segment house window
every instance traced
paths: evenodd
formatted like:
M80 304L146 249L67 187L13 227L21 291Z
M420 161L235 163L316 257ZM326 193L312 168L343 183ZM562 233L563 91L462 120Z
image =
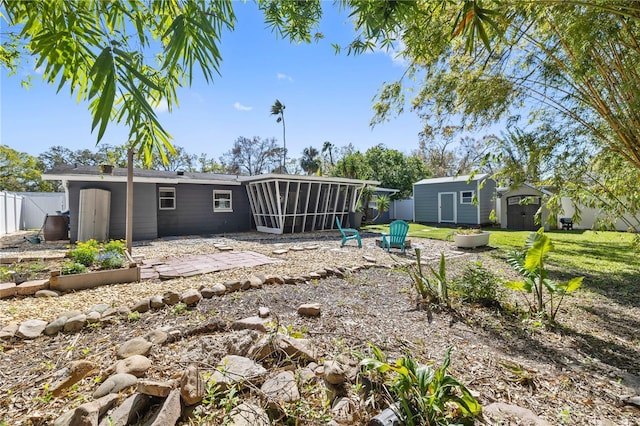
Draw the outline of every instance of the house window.
M213 210L219 212L223 212L227 211L228 212L233 211L232 206L232 192L228 190L223 191L213 191Z
M471 204L473 203L474 195L474 191L461 191L460 194L460 203L463 204Z
M171 210L175 209L176 205L176 199L175 188L169 187L159 187L159 210Z

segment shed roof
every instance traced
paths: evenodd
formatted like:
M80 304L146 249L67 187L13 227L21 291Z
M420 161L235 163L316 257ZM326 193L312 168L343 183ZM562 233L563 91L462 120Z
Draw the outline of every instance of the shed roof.
M434 178L423 179L413 184L416 185L437 184L446 183L459 182L476 181L488 178L491 176L487 173L482 173L484 174L454 176Z

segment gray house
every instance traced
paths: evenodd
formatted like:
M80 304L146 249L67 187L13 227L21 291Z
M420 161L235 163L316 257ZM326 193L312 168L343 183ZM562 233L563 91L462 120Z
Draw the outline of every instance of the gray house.
M228 233L256 230L276 234L334 229L336 216L344 223L348 223L349 212L354 211L359 194L364 186L378 184L378 182L351 179L288 175L273 175L243 176L134 169L133 240L143 240L169 236ZM66 165L58 167L43 175L45 180L61 180L65 189L70 219L70 241L90 239L121 239L125 237L126 212L126 191L127 169L117 168L110 173L101 173L99 167Z
M475 226L486 225L490 223L489 216L491 212L495 207L495 196L496 184L494 180L490 179L488 174L480 174L472 177L468 176L446 177L420 180L413 185L414 205L414 222Z

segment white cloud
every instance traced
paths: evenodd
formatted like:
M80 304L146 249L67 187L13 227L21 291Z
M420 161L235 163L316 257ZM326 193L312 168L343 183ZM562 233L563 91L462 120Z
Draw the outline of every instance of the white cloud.
M243 111L250 111L254 108L250 106L245 106L243 105L239 102L235 102L234 105L233 105L236 110Z
M163 99L160 103L154 106L153 109L156 113L160 113L167 112L168 110L168 105L166 101L166 100Z
M406 47L405 43L401 40L396 40L391 47L384 48L378 47L374 49L372 53L381 53L391 58L392 61L395 66L405 67L409 65L410 61L405 57L404 52Z
M282 80L293 81L293 79L292 77L287 75L283 73L277 73L276 76L278 80Z

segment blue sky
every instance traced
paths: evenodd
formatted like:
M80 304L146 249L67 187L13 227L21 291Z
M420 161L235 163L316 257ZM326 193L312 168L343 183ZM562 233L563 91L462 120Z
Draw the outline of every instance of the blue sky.
M289 157L300 157L303 149L311 145L320 149L324 141L330 141L339 148L351 143L361 151L380 143L408 154L417 147L421 123L415 114L408 112L372 129L369 124L372 116L372 99L383 83L397 80L405 70L390 55L380 52L356 56L336 55L331 43L338 43L343 46L352 39L353 29L345 12L341 13L327 1L320 30L327 37L317 43L297 45L277 38L265 25L261 14L254 4L237 2L234 6L238 17L235 30L223 36L221 47L223 60L219 74L208 86L198 73L191 88L184 88L178 94L180 106L171 112L159 112L159 119L172 136L174 145L181 146L194 155L204 153L216 159L229 150L238 137L274 137L282 144L282 127L270 113L270 107L277 98L285 105L286 138ZM85 103L80 104L64 89L57 95L54 87L41 82L33 71L33 88L21 88L21 80L29 70L8 78L3 68L1 79L1 143L35 156L58 144L73 150L95 148L96 135L91 133L91 118ZM121 146L126 140L126 131L111 125L102 142Z

